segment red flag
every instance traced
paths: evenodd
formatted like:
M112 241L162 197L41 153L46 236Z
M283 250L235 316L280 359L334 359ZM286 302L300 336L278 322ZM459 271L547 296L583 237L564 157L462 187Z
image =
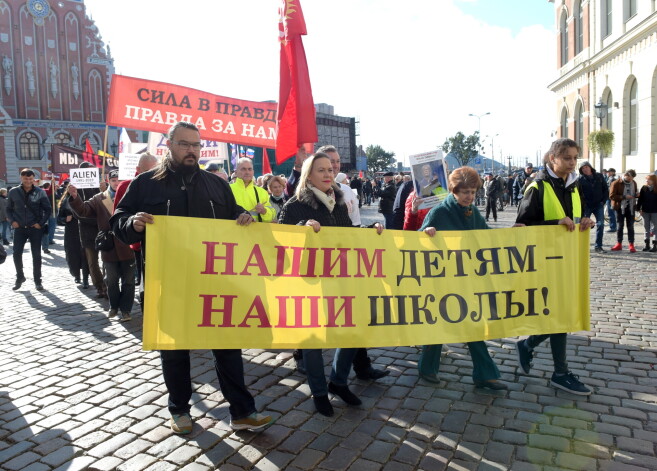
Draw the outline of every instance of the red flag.
M359 173L359 177L362 178L363 178L363 173L362 169Z
M58 184L60 186L63 184L66 179L69 179L69 175L66 173L61 173L59 177Z
M268 155L267 150L266 148L263 148L262 174L264 175L269 173L269 174L273 173L272 170L269 159Z
M306 59L301 36L307 34L305 23L299 0L282 0L279 23L280 57L280 81L277 120L276 163L279 164L294 156L301 145L307 143L314 143L318 141L314 104Z
M94 154L94 152L89 140L88 141L88 137L86 140L85 138L86 152L87 152L91 154Z

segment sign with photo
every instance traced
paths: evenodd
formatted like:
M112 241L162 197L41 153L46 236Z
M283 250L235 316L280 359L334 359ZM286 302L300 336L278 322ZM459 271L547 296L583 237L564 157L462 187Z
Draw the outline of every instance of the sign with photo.
M409 156L409 158L416 197L423 200L418 209L427 209L437 205L448 196L447 173L446 164L441 150L433 151Z

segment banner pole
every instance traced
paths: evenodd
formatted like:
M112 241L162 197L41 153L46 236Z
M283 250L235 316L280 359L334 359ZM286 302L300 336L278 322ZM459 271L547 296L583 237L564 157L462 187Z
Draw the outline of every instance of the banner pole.
M104 137L103 148L103 161L101 177L101 181L104 181L105 175L106 156L107 152L108 132L108 125L106 124Z
M54 183L55 181L53 172L51 172L51 185L52 205L52 217L54 218L56 217L55 202L55 190Z

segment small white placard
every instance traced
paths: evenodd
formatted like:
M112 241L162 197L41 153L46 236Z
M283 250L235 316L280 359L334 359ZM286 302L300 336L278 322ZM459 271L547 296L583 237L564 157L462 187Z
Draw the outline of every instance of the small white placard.
M123 153L119 157L119 173L118 177L121 181L125 180L134 179L137 167L141 154Z
M75 168L70 170L70 184L78 188L99 188L99 168Z

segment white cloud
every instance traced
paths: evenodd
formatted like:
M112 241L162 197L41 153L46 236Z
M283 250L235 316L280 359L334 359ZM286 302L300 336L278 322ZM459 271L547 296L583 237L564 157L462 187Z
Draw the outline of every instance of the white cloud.
M556 76L554 33L540 26L528 26L515 36L507 29L488 25L461 12L451 1L335 0L329 2L302 1L309 35L304 38L315 101L334 105L337 114L360 118L360 143L381 145L401 156L432 149L459 130L470 133L477 129L477 120L467 114L492 112L481 120L482 135L501 133L495 142L496 155L500 146L506 154L533 156L549 139L550 130L554 127L554 101L546 87ZM208 2L189 0L174 10L154 9L163 3L150 1L141 2L86 0L87 8L93 15L105 40L111 43L118 73L143 77L197 88L218 94L252 100L278 99L277 1L269 0L252 0L248 2ZM122 18L114 15L130 10L130 16Z

